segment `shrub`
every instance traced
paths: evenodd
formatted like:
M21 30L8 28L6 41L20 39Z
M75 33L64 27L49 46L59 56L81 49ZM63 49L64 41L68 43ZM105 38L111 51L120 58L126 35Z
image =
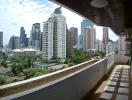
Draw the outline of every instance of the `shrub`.
M26 78L26 79L34 77L45 74L49 73L48 69L46 68L28 68L30 69L25 69L23 72Z

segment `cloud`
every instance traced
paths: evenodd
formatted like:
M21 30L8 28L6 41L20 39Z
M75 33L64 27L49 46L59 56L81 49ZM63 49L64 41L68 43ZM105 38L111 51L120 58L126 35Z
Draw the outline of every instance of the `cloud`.
M79 34L81 34L81 28L80 30L81 24L81 20L82 22L83 18L76 14L71 11L68 10L64 8L62 8L62 13L65 17L66 15L66 19L68 27L68 28L73 27L73 26L78 28L79 30Z
M94 25L94 26L96 29L96 38L100 40L102 40L103 34L103 27L102 26L98 26Z
M30 34L30 31L33 23L41 23L41 27L42 27L42 23L48 19L48 18L53 12L55 8L59 7L59 5L53 3L47 0L0 0L0 31L3 31L4 35L4 44L7 44L9 40L9 39L12 35L16 35L19 36L20 28L21 26L25 26L24 27L26 31L26 33L29 37ZM80 35L80 30L81 24L80 24L83 18L72 12L64 8L62 8L63 15L65 16L67 21L68 27L69 28L73 26L77 27L79 29L79 33ZM98 28L97 26L97 30L98 34L97 37L98 37L102 36L100 34L102 33L100 27Z
M109 30L109 36L111 40L115 41L120 38L109 28L108 32Z
M29 36L32 25L32 24L37 22L42 24L42 22L47 20L47 19L53 11L54 9L57 5L54 4L46 0L0 0L0 31L3 31L4 33L4 44L7 44L9 39L13 34L19 36L20 27L23 26L25 27L26 32L28 35Z

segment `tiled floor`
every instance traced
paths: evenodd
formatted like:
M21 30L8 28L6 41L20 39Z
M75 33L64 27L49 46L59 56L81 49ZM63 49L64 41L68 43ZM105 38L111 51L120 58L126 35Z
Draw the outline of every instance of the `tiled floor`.
M116 65L114 69L108 79L102 83L94 93L89 95L86 99L85 97L85 100L132 100L131 95L131 85L132 81L131 83L130 71L130 67L126 65Z
M114 69L110 76L106 85L104 88L104 91L100 94L99 98L100 100L128 100L129 98L129 89L130 83L129 85L130 81L129 83L130 79L129 80L130 76L129 74L130 70L130 67L126 65L117 65ZM111 99L109 95L109 98L107 99L106 96L104 94L105 93L112 93Z

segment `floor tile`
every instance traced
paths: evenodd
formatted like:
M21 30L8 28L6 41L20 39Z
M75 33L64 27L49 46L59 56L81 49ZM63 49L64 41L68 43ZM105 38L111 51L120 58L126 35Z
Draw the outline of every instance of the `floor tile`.
M120 86L125 87L129 87L129 84L127 83L122 82L121 81Z
M116 86L117 82L110 81L109 80L108 85Z
M116 100L128 100L128 95L124 95L118 94L117 93Z
M103 99L110 100L112 99L112 95L114 94L110 93L102 93L99 98Z
M107 86L103 89L106 91L114 92L115 88L114 86Z
M128 94L129 92L128 88L123 88L119 87L118 92L119 93L124 93Z

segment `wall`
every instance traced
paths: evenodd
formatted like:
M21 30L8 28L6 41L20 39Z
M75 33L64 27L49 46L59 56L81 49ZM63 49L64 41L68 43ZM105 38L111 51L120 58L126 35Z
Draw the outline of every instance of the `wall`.
M37 87L14 95L8 96L1 99L7 100L5 99L22 100L79 100L95 86L101 79L105 74L107 69L106 64L106 59L102 59L102 60L96 62L90 65L85 64L82 68L83 69L79 69L79 70L65 76L43 85Z
M120 64L127 64L129 57L126 56L122 54L115 54L115 63Z

